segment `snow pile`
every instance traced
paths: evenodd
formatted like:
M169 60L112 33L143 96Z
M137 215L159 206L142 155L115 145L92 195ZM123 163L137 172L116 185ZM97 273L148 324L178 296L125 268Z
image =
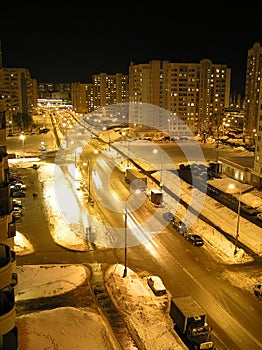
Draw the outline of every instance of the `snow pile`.
M45 349L94 349L115 350L119 349L118 346L114 345L114 341L110 332L108 332L106 324L101 316L88 310L86 311L80 310L70 307L63 307L55 309L55 312L45 311L34 313L17 318L19 333L24 335L19 338L19 349L22 350ZM35 347L35 344L41 344L41 347ZM46 324L48 324L48 332L46 332ZM66 348L62 345L66 343Z
M111 298L116 307L123 313L130 332L141 349L154 350L178 350L187 349L174 330L174 326L169 314L169 308L171 296L169 293L159 297L154 296L146 281L147 275L138 275L128 268L127 276L123 278L123 265L113 265L107 270L105 279L107 288Z

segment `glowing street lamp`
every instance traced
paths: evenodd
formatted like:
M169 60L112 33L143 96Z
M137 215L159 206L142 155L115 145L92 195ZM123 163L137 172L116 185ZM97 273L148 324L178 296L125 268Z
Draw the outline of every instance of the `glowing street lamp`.
M128 209L128 201L131 195L135 194L136 195L140 194L141 193L141 189L136 189L135 191L130 193L127 198L125 202L125 213L124 230L124 268L123 277L124 279L127 275L127 227Z
M162 153L160 153L160 176L159 185L162 191L163 184L162 179L163 168L163 164ZM159 150L158 152L158 149L153 149L153 153L156 154L158 154Z
M241 202L241 191L239 187L233 184L229 184L229 188L231 189L235 189L233 188L237 187L239 196L238 197L238 202L237 219L236 234L235 239L235 243L234 256L237 252L237 248L239 235L240 222L240 218Z
M23 157L24 159L24 154L25 140L25 135L23 134L20 135L20 139L22 142L22 153L23 151L22 155L23 153Z
M88 202L91 202L91 175L92 177L91 168L91 160L90 158L86 161L88 162L83 162L83 166L85 167L88 166L87 170L88 176ZM97 154L100 152L96 149L95 148L93 154Z
M74 161L75 165L75 169L77 166L77 154L81 153L82 151L82 147L78 147L76 148L75 149L75 163Z
M130 164L129 159L130 161L129 156L129 143L128 138L126 138L127 146L127 168L129 168ZM122 136L127 137L127 134L124 130L122 133Z

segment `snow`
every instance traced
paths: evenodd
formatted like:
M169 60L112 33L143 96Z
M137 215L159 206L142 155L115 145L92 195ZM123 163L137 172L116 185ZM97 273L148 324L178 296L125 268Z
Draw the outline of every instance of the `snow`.
M17 317L17 321L20 350L47 349L121 349L103 317L92 309L80 309L69 307L60 307L55 309L35 312ZM172 324L166 312L170 293L160 297L155 297L147 284L146 273L139 275L127 268L127 276L123 278L123 266L118 264L110 267L106 274L106 285L109 293L114 303L128 318L128 324L131 330L136 330L141 343L141 347L150 350L186 349L173 330ZM87 222L87 218L82 211L76 198L81 201L82 192L79 188L81 177L74 167L68 166L68 173L72 175L68 180L55 164L43 163L39 162L38 175L43 187L43 195L50 222L51 233L55 242L64 247L78 251L87 251L89 247L85 237ZM16 301L29 300L42 297L48 297L65 293L77 287L90 277L89 270L83 265L55 265L33 266L17 266L18 278L18 290ZM240 249L234 256L234 245L227 240L213 228L197 218L192 221L192 229L202 235L205 241L205 249L212 249L216 254L216 259L230 264L246 262L253 259ZM237 214L219 204L212 199L206 196L200 212L221 226L234 236L236 230ZM251 247L257 254L262 255L262 236L257 227L241 217L239 240ZM239 273L226 274L225 278L230 278L231 282L243 288L249 289L262 277ZM96 232L95 239L96 246L109 246L109 238L103 230L102 225L91 208L92 224ZM14 249L17 255L29 254L33 252L33 247L23 234L17 231ZM54 200L54 171L59 174L61 188L55 189L63 191L64 195L70 196L70 210ZM262 209L262 200L258 193L253 191L244 194L242 199L249 205L254 203ZM181 193L183 200L189 201L192 193L192 188L183 182ZM232 183L232 179L224 178L215 180L215 186L224 188ZM172 210L173 201L169 198L164 196L165 204L162 212ZM179 204L176 208L177 214L183 217L185 209ZM102 232L100 237L97 232Z

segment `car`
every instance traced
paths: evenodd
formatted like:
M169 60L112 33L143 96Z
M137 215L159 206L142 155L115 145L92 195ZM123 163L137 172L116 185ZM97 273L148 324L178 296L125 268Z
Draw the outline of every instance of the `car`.
M22 201L17 199L18 198L14 198L12 199L13 205L14 207L18 207L23 208L23 206Z
M187 226L183 221L176 218L175 218L173 222L173 228L175 228L179 233L184 235L187 231Z
M17 198L25 197L25 191L21 190L18 190L13 192L12 190L12 196L15 198L19 197Z
M19 207L14 205L13 208L13 210L11 211L18 213L20 213L22 216L23 212L23 209Z
M11 185L10 186L11 190L14 191L21 190L25 191L26 189L26 185L21 182L16 182Z
M22 217L22 213L18 211L14 210L13 209L12 214L15 219L20 219Z
M260 213L258 213L256 217L257 217L258 220L262 221L262 212Z
M191 233L186 235L186 240L190 241L194 246L202 246L204 245L204 241L202 237L198 234L194 233Z
M148 285L156 296L161 296L166 294L167 292L166 288L161 279L159 276L149 276L148 275L147 280Z
M257 283L254 287L254 294L257 296L262 296L262 285L261 283Z
M246 205L242 205L241 207L241 211L249 215L254 216L258 214L258 213L257 209L252 207L253 206Z
M174 220L174 216L171 212L167 212L163 214L163 217L166 221L171 222Z

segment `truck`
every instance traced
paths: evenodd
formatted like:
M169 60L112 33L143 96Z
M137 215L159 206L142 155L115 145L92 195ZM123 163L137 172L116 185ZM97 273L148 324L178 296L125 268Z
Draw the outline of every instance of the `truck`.
M156 205L160 206L162 203L163 199L163 195L162 191L156 189L152 189L151 192L151 202Z
M183 296L179 297L172 297L170 305L170 315L172 320L174 324L174 328L177 332L177 333L189 348L193 350L215 350L214 344L211 333L211 328L207 322L207 315L204 309L200 306L198 302L194 300L191 296Z
M132 185L136 189L146 189L147 187L147 176L137 170L138 169L132 168L127 168L125 174L125 179L127 183Z

